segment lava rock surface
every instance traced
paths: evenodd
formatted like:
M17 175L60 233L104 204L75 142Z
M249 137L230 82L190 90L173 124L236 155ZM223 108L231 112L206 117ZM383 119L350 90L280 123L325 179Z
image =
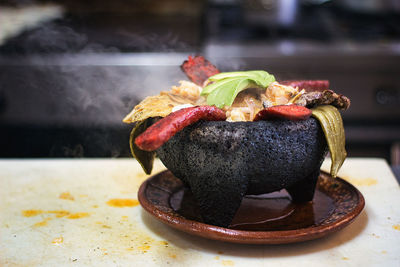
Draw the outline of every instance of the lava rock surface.
M206 223L224 227L228 227L241 203L243 197L247 194L263 194L283 189L287 189L293 200L299 202L312 200L313 195L321 164L327 151L327 145L322 129L317 120L312 117L306 120L300 121L278 120L250 122L201 121L182 130L157 150L157 154L167 168L190 188L199 206L202 217Z

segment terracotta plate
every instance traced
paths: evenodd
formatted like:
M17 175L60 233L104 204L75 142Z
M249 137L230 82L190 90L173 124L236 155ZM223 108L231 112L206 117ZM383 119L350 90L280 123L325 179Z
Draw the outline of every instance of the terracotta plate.
M165 171L151 177L142 184L138 193L138 199L144 209L159 220L175 228L191 234L206 238L229 242L251 244L276 244L291 243L315 239L340 230L352 222L362 210L365 203L362 194L352 185L340 178L333 179L327 174L321 172L313 201L301 204L293 204L285 190L269 194L254 196L245 196L239 209L229 228L223 228L203 223L199 214L198 209L190 191L186 188L178 178L174 177L170 171Z

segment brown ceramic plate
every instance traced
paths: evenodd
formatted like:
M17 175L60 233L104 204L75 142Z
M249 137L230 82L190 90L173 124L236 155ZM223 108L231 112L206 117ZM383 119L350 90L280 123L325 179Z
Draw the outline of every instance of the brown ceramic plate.
M302 204L292 204L289 196L284 189L280 192L256 196L247 196L243 199L242 204L229 228L220 227L203 223L191 193L170 171L165 171L151 177L142 184L138 193L138 199L144 209L159 220L175 228L188 233L206 238L235 243L254 244L276 244L291 243L315 239L340 230L352 222L362 210L365 203L362 194L352 185L340 178L333 179L327 174L321 172L313 201Z

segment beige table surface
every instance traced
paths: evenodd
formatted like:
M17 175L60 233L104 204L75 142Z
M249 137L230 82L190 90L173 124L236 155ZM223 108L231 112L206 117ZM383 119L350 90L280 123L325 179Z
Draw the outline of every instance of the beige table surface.
M224 266L400 266L400 189L386 162L381 159L366 159L348 158L340 172L339 176L353 183L363 194L366 200L365 209L352 224L339 232L318 240L286 245L240 245L208 240L177 231L159 222L145 212L137 202L137 189L146 178L136 161L131 159L57 160L0 160L0 266L11 266ZM158 160L155 165L155 173L164 168ZM329 167L329 161L322 166L326 171ZM119 204L126 207L115 207Z

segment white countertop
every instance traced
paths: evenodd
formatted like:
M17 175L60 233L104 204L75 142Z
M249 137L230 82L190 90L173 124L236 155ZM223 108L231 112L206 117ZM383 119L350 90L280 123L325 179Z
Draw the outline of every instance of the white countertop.
M137 162L132 159L58 160L0 160L0 265L13 266L170 266L353 266L400 266L400 188L387 163L381 159L366 159L348 158L338 174L358 188L365 197L366 205L363 211L352 224L339 232L318 240L286 245L248 245L232 244L195 237L175 230L159 222L145 212L137 203L137 191L140 185L147 177L141 170ZM124 203L131 207L115 207L106 203L113 199L127 199ZM153 174L165 168L157 160ZM329 162L324 162L323 170L329 170Z

